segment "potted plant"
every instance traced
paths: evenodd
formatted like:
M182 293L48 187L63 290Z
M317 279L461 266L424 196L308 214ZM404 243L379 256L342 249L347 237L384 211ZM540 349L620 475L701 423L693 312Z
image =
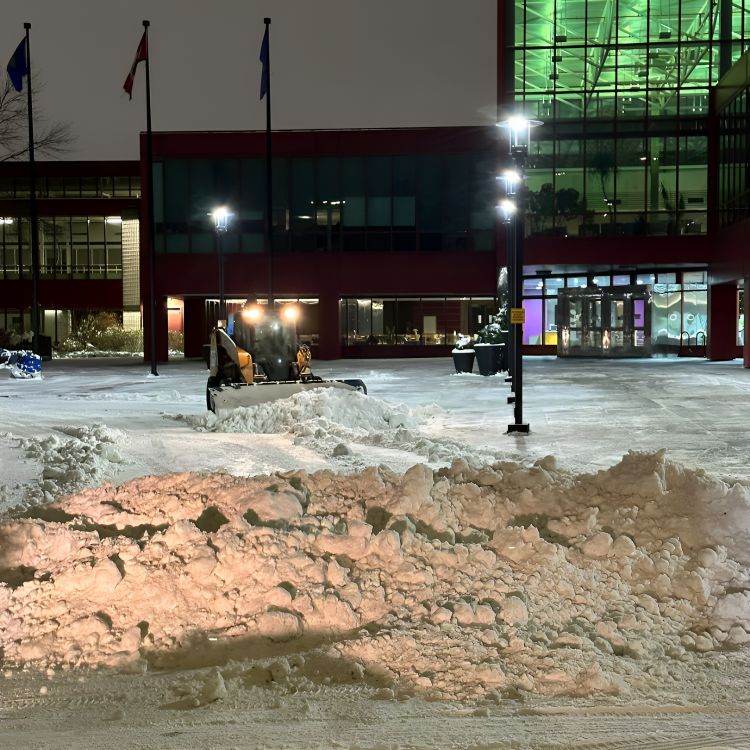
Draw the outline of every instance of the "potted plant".
M456 373L472 373L475 356L475 351L472 346L473 342L470 336L465 336L459 334L454 347L452 351L452 355Z
M502 323L496 321L487 325L479 331L475 345L476 359L480 374L484 376L494 375L506 369L506 347L508 332L502 328Z

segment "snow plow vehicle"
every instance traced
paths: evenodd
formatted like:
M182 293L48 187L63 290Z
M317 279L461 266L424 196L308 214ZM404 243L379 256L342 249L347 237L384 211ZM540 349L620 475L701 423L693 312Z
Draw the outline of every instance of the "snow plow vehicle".
M206 396L208 409L220 416L225 416L240 407L247 407L280 399L314 388L338 388L368 393L364 382L357 379L324 379L315 375L311 368L311 352L307 345L299 342L296 330L298 311L296 305L287 305L278 312L268 313L261 304L244 306L231 322L228 331L221 324L212 330L210 341L209 375Z

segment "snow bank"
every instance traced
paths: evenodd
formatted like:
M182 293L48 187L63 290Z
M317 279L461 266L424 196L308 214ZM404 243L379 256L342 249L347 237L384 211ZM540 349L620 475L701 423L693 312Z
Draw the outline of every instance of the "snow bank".
M25 497L19 498L16 490L13 494L20 505L37 504L41 502L51 502L55 497L78 490L86 486L93 486L113 477L119 467L125 460L120 449L129 442L125 433L102 424L61 426L56 428L61 435L52 434L45 437L26 438L7 433L0 433L1 437L7 442L14 441L25 453L26 457L41 464L41 478L25 490ZM4 498L3 488L0 486L0 499Z
M228 654L262 658L231 667L248 685L271 681L285 684L300 670L300 657L278 658L279 650L327 665L323 673L370 681L388 692L403 691L439 698L496 699L528 691L549 695L618 694L693 678L705 660L704 653L750 642L750 601L747 565L750 534L748 491L669 463L659 454L629 454L619 465L595 475L576 475L560 470L550 457L527 469L506 461L477 469L460 460L437 472L419 464L401 476L381 467L353 475L295 472L254 478L185 474L138 479L121 486L91 489L0 524L0 644L7 664L106 666L132 670L225 662ZM190 698L202 702L223 691L220 669L207 693Z
M195 430L205 432L288 433L294 435L297 443L306 445L327 456L347 455L350 443L412 452L434 463L448 463L455 457L472 456L475 461L483 462L496 460L496 455L489 450L478 453L462 443L443 437L437 439L429 437L424 431L431 418L444 413L438 405L410 408L402 404L394 404L354 391L329 388L320 388L306 391L287 398L251 407L237 409L227 416L219 417L210 412L202 416L178 415L174 418L187 422Z

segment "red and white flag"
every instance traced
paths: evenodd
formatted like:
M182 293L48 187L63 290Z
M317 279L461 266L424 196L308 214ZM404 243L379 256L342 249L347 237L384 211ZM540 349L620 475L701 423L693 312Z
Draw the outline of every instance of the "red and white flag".
M148 43L147 32L145 29L137 49L136 55L127 77L123 86L123 88L128 94L130 99L132 99L132 91L136 69L139 62L147 60L148 54Z

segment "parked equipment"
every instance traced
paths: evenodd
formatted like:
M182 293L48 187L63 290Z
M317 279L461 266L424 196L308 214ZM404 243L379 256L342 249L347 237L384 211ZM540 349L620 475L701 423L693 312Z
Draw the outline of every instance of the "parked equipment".
M312 388L331 387L368 393L364 382L357 379L325 380L313 374L311 367L311 354L308 346L299 342L296 333L297 306L291 305L282 308L279 314L266 312L261 305L246 305L234 318L231 334L221 325L213 329L210 340L209 378L207 384L207 408L222 417L239 407L247 407L287 397Z

